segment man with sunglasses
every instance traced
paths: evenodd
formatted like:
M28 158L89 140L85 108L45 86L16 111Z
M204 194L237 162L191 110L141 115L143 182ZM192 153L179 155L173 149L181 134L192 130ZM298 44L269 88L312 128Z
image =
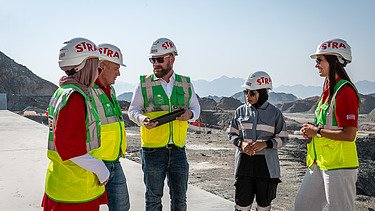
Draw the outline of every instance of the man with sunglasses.
M200 116L200 106L192 84L189 77L176 74L173 69L173 65L177 54L177 50L173 42L166 38L159 38L152 45L149 59L153 66L153 74L140 76L140 82L134 92L133 98L129 108L129 118L140 126L142 146L142 169L144 173L144 181L146 188L145 198L146 210L162 210L161 199L163 195L164 180L167 176L171 199L170 210L174 211L181 210L187 210L186 197L189 167L187 160L185 148L185 143L188 125L188 121L194 121ZM156 122L150 120L180 109L185 109L184 113L173 121L160 125Z
M256 210L260 210L264 211L271 210L271 202L276 196L276 192L277 186L280 181L280 168L278 154L278 150L286 144L288 137L284 118L280 110L268 102L268 92L272 87L272 81L269 75L263 71L258 71L249 75L242 87L246 88L244 92L246 103L237 108L232 118L228 133L230 141L236 146L236 150L235 159L236 163L235 180L235 210L244 211L250 210L254 199L256 197L257 206Z

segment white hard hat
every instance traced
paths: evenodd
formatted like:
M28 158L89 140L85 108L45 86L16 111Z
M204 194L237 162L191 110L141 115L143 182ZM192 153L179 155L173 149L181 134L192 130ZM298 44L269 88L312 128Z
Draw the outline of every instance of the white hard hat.
M316 52L309 56L313 59L316 59L318 55L335 55L338 59L340 63L346 65L346 64L351 62L352 61L351 48L347 43L345 40L339 39L331 39L326 41L325 41L318 45Z
M113 45L109 44L102 44L98 45L99 52L103 58L100 59L103 60L107 60L109 61L120 65L126 67L126 66L123 62L123 56L119 48Z
M166 38L160 38L153 42L153 43L151 47L150 54L150 56L158 56L170 53L172 53L176 56L178 55L177 50L173 42L170 40Z
M88 58L99 58L101 57L99 53L96 45L91 41L87 39L83 38L74 38L70 40L63 43L66 44L60 49L59 58L59 64L60 68L62 67L79 65L80 64Z
M246 79L242 87L246 87L244 88L251 90L268 89L272 89L272 82L271 78L266 72L262 71L257 71L252 73L246 78Z

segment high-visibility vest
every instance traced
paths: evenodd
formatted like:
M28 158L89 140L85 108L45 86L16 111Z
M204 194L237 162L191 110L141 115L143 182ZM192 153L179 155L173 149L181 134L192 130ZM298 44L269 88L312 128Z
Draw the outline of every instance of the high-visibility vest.
M86 144L87 153L96 158L100 159L100 144L99 140L100 134L99 128L100 122L97 112L93 107L88 97L81 89L74 85L70 84L68 85L64 85L55 92L50 101L48 109L49 126L48 149L48 157L51 161L48 167L46 177L45 192L49 198L55 201L71 203L77 203L91 201L101 196L105 190L104 186L99 186L99 182L97 176L93 173L82 168L69 160L62 161L62 160L56 150L54 140L54 133L56 121L60 111L64 108L73 92L79 92L85 99L87 113L86 114L86 131L87 135Z
M104 161L113 161L118 159L119 155L123 156L126 151L126 135L124 122L121 108L116 98L116 95L113 87L111 87L111 94L112 102L104 92L96 83L91 91L92 99L95 108L97 109L101 124L100 128L101 132L101 156Z
M171 112L176 109L183 108L187 109L189 105L192 93L190 82L190 78L188 77L175 74L175 80L170 99L167 95L162 87L160 79L156 80L154 74L146 76L140 76L140 81L143 99L144 99L144 113L151 119L158 117ZM186 135L188 127L187 121L174 120L174 121L159 126L152 129L147 129L144 125L140 129L141 133L142 147L151 148L158 148L166 146L171 141L175 146L182 147L185 145Z
M308 167L312 166L315 160L319 168L323 170L329 170L347 168L356 168L359 166L356 145L355 141L358 133L357 132L353 142L336 140L323 137L320 138L316 136L313 137L311 142L307 146L307 150L306 163ZM342 129L342 127L338 127L335 113L335 109L336 95L341 88L346 84L351 85L354 89L354 86L348 81L344 80L340 80L335 86L333 96L330 104L322 102L321 98L319 102L315 112L315 124L322 126L325 129L338 130Z

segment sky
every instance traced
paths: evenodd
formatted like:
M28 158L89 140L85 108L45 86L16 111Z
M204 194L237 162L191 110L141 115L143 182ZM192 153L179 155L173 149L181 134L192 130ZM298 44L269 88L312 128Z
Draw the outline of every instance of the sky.
M323 82L314 66L314 61L308 56L313 53L320 42L333 38L343 38L352 48L353 61L346 69L353 82L364 80L375 81L374 69L375 65L375 0L333 0L329 1L277 0L217 0L161 1L149 0L95 1L81 0L49 1L35 0L31 1L7 0L0 0L0 50L18 63L24 65L37 75L56 84L63 73L58 66L58 53L64 42L76 37L84 37L97 44L106 43L114 44L122 50L127 67L123 67L117 81L136 84L141 74L148 74L152 72L152 66L147 59L152 42L161 37L169 38L174 42L179 54L176 59L174 69L176 73L190 76L192 80L204 80L211 81L225 75L229 77L245 78L252 72L259 70L266 70L273 80L273 86L302 84L307 85L320 86Z

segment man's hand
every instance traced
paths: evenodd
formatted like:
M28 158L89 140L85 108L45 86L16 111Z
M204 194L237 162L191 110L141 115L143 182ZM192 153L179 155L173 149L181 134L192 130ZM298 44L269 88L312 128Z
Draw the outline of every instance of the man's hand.
M159 122L151 122L149 118L145 118L143 124L144 122L144 126L148 129L150 129L155 128L158 123Z
M187 121L193 117L193 114L191 110L187 109L186 110L183 114L176 118L177 120L182 121Z

